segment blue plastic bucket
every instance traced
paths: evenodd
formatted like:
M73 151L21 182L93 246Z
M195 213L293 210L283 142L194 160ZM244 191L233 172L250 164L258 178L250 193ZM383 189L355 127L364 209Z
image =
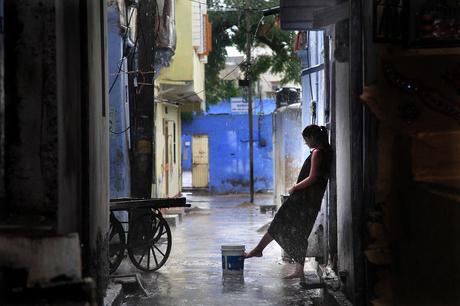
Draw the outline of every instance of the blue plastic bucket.
M236 274L243 273L244 269L244 257L245 245L221 245L222 257L222 265L223 273Z

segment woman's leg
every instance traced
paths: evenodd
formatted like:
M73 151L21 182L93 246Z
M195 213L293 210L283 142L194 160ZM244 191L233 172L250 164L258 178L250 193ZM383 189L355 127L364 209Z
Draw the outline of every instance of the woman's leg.
M256 247L249 252L250 253L245 253L244 256L247 260L247 258L256 257L262 257L263 255L263 251L268 244L274 239L272 237L268 232L264 234L264 235L259 242Z

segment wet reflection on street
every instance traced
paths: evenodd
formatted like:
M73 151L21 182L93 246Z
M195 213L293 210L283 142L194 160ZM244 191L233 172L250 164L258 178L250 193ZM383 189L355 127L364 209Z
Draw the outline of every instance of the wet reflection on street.
M172 251L166 264L155 273L141 273L143 284L148 292L148 296L139 292L128 295L124 302L125 306L144 305L295 305L320 305L322 289L306 290L298 280L283 280L282 276L288 274L294 269L294 265L281 261L281 250L275 242L266 247L263 258L254 258L244 261L244 274L223 275L222 268L221 245L245 245L247 250L252 249L265 231L257 231L272 220L271 213L261 214L258 205L270 205L274 202L271 194L256 195L255 206L247 203L248 197L235 195L215 196L186 194L187 201L193 206L177 226L172 228ZM116 273L139 273L126 259ZM314 271L307 271L307 282L318 282L317 276Z

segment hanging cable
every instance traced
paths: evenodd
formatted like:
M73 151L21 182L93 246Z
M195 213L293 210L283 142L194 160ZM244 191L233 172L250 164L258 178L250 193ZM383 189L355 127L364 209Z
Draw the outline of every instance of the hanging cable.
M113 89L119 77L120 72L122 68L122 64L125 57L123 55L122 57L119 61L118 66L118 70L117 74L110 87L109 88L109 96ZM134 9L133 9L130 14L126 28L127 28L126 32L124 35L123 40L123 44L125 40L126 39L129 32L129 28L130 24L134 11ZM136 40L137 42L137 37Z

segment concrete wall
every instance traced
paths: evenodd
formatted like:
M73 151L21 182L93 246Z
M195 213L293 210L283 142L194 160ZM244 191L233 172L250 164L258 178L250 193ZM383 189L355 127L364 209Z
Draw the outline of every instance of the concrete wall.
M88 58L84 63L87 70L83 76L86 84L83 90L86 90L87 116L88 124L85 137L88 145L85 155L87 169L83 174L83 178L87 180L88 194L88 212L84 215L83 225L88 228L87 261L89 263L88 272L95 279L98 289L98 296L101 301L108 281L108 264L107 260L108 244L109 212L109 162L108 99L107 94L108 88L107 71L107 50L105 29L107 24L105 7L106 4L104 0L95 1L87 0L86 9L82 14L86 14L87 40L83 42L86 47L83 56Z
M131 189L130 181L129 145L130 146L128 84L128 78L124 71L128 71L127 61L123 54L124 45L121 32L119 12L116 4L108 7L108 55L109 85L111 90L109 94L109 118L110 140L110 198L118 198L129 197Z
M286 195L288 190L296 181L303 163L306 157L304 153L304 142L301 134L303 129L301 117L302 113L300 104L295 104L277 109L273 114L273 154L274 188L274 205L281 206L281 195Z
M170 66L163 69L158 80L160 83L162 79L169 80L174 80L178 81L183 80L187 80L192 81L194 76L194 57L197 56L193 48L192 37L192 2L187 0L175 0L175 15L177 39L176 46L176 50Z
M229 192L249 192L249 150L248 119L247 114L236 115L226 114L211 114L194 116L193 122L182 122L182 152L188 155L183 165L183 170L191 170L191 147L185 147L185 141L191 141L192 134L207 134L209 138L209 189L214 192L224 193ZM254 126L253 134L254 144L254 191L272 190L273 186L272 145L272 115L253 115Z
M42 226L56 227L57 222L56 218L58 193L57 187L57 136L56 65L56 49L54 44L56 40L54 5L53 1L34 2L28 1L22 1L15 3L8 1L5 5L5 65L6 149L5 153L6 181L9 214L22 219L21 224L33 224L38 222Z
M349 85L348 81L349 75L349 63L340 63L336 61L335 65L336 77L335 83L336 89L336 95L335 99L336 103L336 153L337 197L337 229L338 251L338 270L348 273L347 279L345 283L347 292L353 292L353 285L351 277L353 272L353 231L352 229L353 219L351 197L351 150L350 143L351 131L349 93Z
M163 69L158 80L159 84L163 81L187 81L192 83L185 85L192 87L191 91L196 93L199 98L204 101L204 65L193 46L192 37L192 32L193 28L192 21L192 2L187 0L175 0L175 14L177 41L176 50L171 62L170 67Z
M4 85L4 42L0 45L0 204L0 220L4 217L6 209L5 188L5 167L4 163L5 147L5 116ZM4 21L3 4L3 0L0 0L0 16ZM0 40L4 41L4 35L3 30L0 34Z
M108 204L109 188L107 77L105 34L105 1L51 1L6 1L5 6L5 75L6 129L4 146L6 155L6 201L2 201L10 218L0 223L1 237L10 244L0 249L0 253L16 263L14 267L29 270L38 262L45 263L42 267L53 269L57 266L47 266L46 259L57 257L64 259L70 246L59 242L63 235L71 234L70 242L74 255L68 265L35 277L43 283L49 282L52 274L64 278L69 277L89 276L96 280L99 302L102 301L108 276L107 257ZM55 241L53 248L42 247L38 253L29 247L34 244L47 245ZM27 258L16 256L7 249L23 253ZM67 271L80 271L76 275Z

